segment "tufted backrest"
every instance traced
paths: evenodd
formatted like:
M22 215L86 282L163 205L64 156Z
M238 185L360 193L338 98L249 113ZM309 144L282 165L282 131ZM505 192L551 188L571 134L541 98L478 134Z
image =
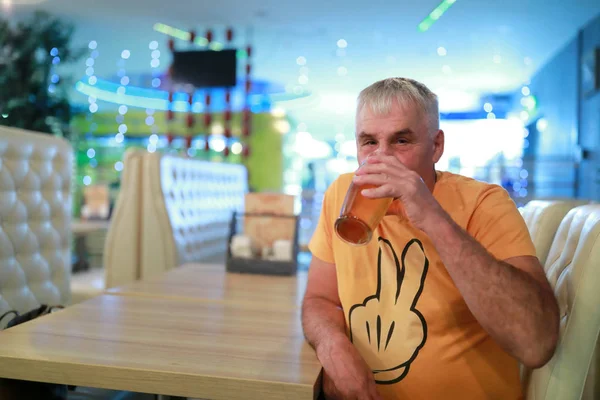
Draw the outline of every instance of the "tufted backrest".
M70 254L71 194L73 159L71 146L64 140L53 136L0 126L0 315L9 310L16 309L19 313L30 311L41 304L66 305L70 302L70 282L71 260ZM6 325L6 319L1 324Z
M563 220L553 241L545 266L546 274L554 290L559 305L560 315L560 336L557 349L552 359L543 367L532 372L527 383L527 400L561 400L580 399L582 395L594 353L594 349L600 330L600 205L586 205L572 209Z
M539 260L544 265L557 230L563 219L571 209L577 206L585 204L583 201L569 200L533 200L528 203L520 210L527 226L536 249Z
M247 173L245 167L241 165L201 161L177 156L152 153L144 156L142 187L143 216L141 234L141 278L157 274L185 263L201 261L215 254L225 254L232 211L243 211L244 197L247 190Z
M105 242L104 253L105 284L107 288L116 287L139 279L140 247L139 249L142 210L141 201L142 161L145 151L134 149L127 151L124 157L120 189Z

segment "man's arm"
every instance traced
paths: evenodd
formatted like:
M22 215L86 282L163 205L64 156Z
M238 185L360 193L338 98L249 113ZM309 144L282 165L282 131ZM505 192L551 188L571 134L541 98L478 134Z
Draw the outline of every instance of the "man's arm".
M472 237L455 223L446 213L435 215L422 226L432 241L441 259L472 313L486 331L506 350L528 367L533 368L541 367L552 357L558 340L559 318L557 303L543 270L537 258L532 256L516 257L501 261L496 259L490 254Z
M431 239L441 259L472 313L486 331L507 351L527 366L533 368L542 366L552 357L558 340L559 316L556 300L537 257L515 257L503 261L495 259L481 244L456 224L432 195L432 190L417 173L409 169L394 156L379 155L369 158L367 163L358 170L353 182L360 185L367 184L377 186L361 191L364 196L374 198L391 197L401 199L407 218L418 228L424 231ZM490 224L484 229L498 229Z
M308 281L303 303L302 308L302 323L306 339L316 351L328 341L338 340L342 337L347 339L345 328L345 318L338 295L337 279L335 265L321 260L313 256L308 273Z
M315 350L318 358L324 369L323 388L327 398L352 398L370 400L379 400L373 374L347 336L345 319L339 298L335 265L321 260L313 256L309 270L307 287L302 307L302 323L306 339Z

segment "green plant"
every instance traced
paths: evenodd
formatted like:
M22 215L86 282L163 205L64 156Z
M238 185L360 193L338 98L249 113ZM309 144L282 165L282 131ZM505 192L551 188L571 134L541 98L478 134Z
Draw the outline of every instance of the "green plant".
M57 75L54 71L58 65L74 62L83 56L84 49L75 50L70 47L71 38L74 31L73 25L44 12L36 12L27 19L17 23L4 19L0 19L0 124L30 130L55 134L68 137L71 109L68 98L68 92L73 83L69 77Z

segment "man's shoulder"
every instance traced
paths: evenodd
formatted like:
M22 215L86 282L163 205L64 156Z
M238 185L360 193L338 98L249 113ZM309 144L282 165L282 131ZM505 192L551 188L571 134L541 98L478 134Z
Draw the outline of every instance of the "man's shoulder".
M354 176L353 172L349 173L345 173L338 176L333 183L338 185L345 186L349 186Z
M498 185L480 181L476 179L448 172L442 172L438 180L439 185L436 189L436 197L446 210L452 214L457 213L466 214L462 217L468 218L477 209L481 207L485 207L500 203L509 202L513 201L505 189Z
M338 176L331 184L327 190L331 197L344 197L353 179L354 173L345 173Z
M469 177L449 172L443 172L438 172L438 182L445 191L449 190L470 196L470 197L484 195L489 192L495 192L497 191L506 192L501 186L485 182Z

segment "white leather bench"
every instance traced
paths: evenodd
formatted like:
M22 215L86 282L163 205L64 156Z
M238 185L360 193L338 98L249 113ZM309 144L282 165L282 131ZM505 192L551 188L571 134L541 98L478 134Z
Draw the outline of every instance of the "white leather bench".
M244 208L244 197L247 190L247 172L244 166L235 164L207 162L170 155L154 153L144 155L143 164L142 193L142 211L140 247L140 278L162 273L169 269L188 263L202 261L218 255L225 255L232 211L242 212Z
M572 208L586 204L586 201L572 200L533 200L520 209L522 215L525 221L536 249L539 260L544 265L557 230L563 219Z
M11 309L23 313L43 305L69 305L71 298L70 284L71 266L71 183L73 164L72 148L65 140L49 135L0 126L0 316ZM10 318L5 318L0 324L0 328L5 327Z
M546 274L558 300L560 316L560 337L556 352L552 359L542 368L532 371L527 381L527 400L568 400L597 398L594 392L598 383L596 345L600 330L600 205L586 205L572 209L562 221L552 243L545 265Z
M118 286L161 273L186 263L204 261L220 254L225 255L231 215L234 210L242 211L247 190L247 173L245 167L241 165L201 161L177 156L136 151L128 153L124 163L122 187L111 222L105 248L105 289Z

